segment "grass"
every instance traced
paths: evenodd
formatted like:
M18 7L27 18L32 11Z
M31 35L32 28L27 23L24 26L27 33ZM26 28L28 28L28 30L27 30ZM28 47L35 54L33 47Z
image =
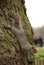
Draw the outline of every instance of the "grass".
M35 54L35 58L44 58L44 48L38 47L37 49L37 53Z

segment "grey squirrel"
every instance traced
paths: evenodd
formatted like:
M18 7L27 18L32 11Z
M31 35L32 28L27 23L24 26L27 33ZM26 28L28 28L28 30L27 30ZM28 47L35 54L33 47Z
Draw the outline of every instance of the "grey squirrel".
M12 26L9 25L4 28L9 29L16 35L16 37L20 44L22 49L26 51L31 51L29 50L36 51L35 47L32 46L28 41L23 30L23 28L21 24L21 20L19 19L18 21L13 10L10 10L12 11L8 13L8 19L12 20Z

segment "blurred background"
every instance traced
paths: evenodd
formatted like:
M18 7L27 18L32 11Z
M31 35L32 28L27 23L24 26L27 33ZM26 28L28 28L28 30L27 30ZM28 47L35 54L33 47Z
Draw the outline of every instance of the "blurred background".
M30 22L33 29L34 34L33 35L33 40L37 50L37 53L35 55L36 60L35 63L37 65L44 65L44 0L25 0L25 4L27 11L26 10L28 18Z
M41 37L41 38L44 43L44 0L25 0L25 4L27 11L26 12L29 20L33 29L34 35L35 38L38 39Z

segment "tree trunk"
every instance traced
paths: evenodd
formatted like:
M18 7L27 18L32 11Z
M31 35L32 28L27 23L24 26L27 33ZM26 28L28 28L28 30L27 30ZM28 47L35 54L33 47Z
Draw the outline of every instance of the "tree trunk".
M25 34L24 34L24 40L26 35L26 38L30 44L31 43L33 45L33 41L32 41L33 39L32 39L33 33L32 33L33 31L32 31L31 25L30 25L28 18L27 19L26 10L24 5L24 0L5 0L4 2L3 0L0 0L0 65L28 65L29 64L30 65L30 63L29 60L28 60L26 55L28 55L26 51L22 50L21 46L23 46L20 44L21 42L19 42L19 40L17 39L17 36L11 30L4 28L4 25L5 27L9 25L12 26L13 21L11 20L11 18L9 19L8 15L9 15L8 12L10 12L11 10L14 10L15 13L15 16L18 18L16 20L18 19L19 20L19 17L21 19L21 24L22 24L23 30ZM14 24L17 25L16 27L20 24L17 24L17 22ZM12 14L12 13L11 13ZM21 37L20 38L21 38ZM32 64L31 65L32 65Z

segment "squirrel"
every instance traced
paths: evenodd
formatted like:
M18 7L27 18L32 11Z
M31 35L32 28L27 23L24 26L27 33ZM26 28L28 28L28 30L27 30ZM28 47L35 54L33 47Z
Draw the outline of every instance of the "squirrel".
M13 10L10 10L12 11L8 13L8 19L10 20L11 18L12 22L12 26L9 25L4 28L9 29L16 35L16 37L20 44L22 49L26 51L28 51L32 50L33 53L33 50L35 54L36 50L35 47L30 44L27 39L24 32L23 28L21 24L21 20L16 18L16 16Z

